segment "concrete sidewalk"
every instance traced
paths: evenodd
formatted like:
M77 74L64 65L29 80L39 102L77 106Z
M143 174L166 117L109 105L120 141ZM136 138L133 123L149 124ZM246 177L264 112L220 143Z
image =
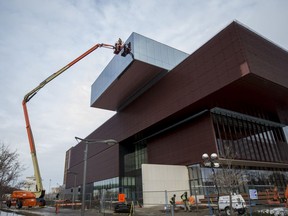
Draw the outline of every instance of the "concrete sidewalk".
M80 210L76 210L65 208L60 208L58 212L55 211L55 207L44 207L44 208L18 209L13 208L9 209L8 208L4 208L0 211L8 211L12 213L15 213L19 215L32 216L40 216L38 215L45 216L78 216L82 215ZM137 216L172 216L171 212L166 213L162 208L156 207L149 207L145 208L135 208L135 212L134 215ZM175 211L174 215L177 216L198 216L209 215L209 210L207 209L203 209L196 211L197 210L193 210L190 212L186 212L180 209ZM114 216L118 215L119 216L123 216L123 215L127 216L130 214L128 213L115 213L111 210L105 210L105 212L100 213L96 210L86 210L85 212L85 216ZM10 215L13 216L14 214Z
M19 216L23 215L28 216L79 216L82 215L80 209L76 210L69 208L60 208L57 213L55 207L51 207L47 206L42 208L19 209L3 207L0 212L0 216ZM165 212L162 205L157 207L148 207L138 208L140 207L135 208L135 214L132 216L172 216L171 212ZM272 207L268 208L267 205L264 209L264 207L252 209L253 213L257 212L258 215L262 214L279 215L288 215L288 209L283 207ZM186 212L182 209L176 209L174 216L206 216L211 215L214 213L209 211L209 208L201 208L197 210L195 208L190 212ZM100 213L94 209L90 209L85 211L85 216L117 216L115 215L122 216L128 216L130 213L115 213L111 210L105 210L105 212ZM249 215L250 211L248 207L245 215ZM225 213L221 211L221 215L225 215Z

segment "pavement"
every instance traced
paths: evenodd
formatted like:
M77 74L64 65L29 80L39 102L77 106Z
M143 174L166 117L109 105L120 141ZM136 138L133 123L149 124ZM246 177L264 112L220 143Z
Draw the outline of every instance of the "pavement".
M18 209L12 208L9 209L5 207L1 209L1 210L5 216L4 212L11 212L9 213L11 214L7 213L8 216L20 215L31 216L40 216L38 215L45 216L80 216L82 212L78 209L76 210L68 208L60 208L56 213L56 211L55 207L53 207L45 206L47 207L37 208ZM132 215L137 216L172 216L173 214L170 212L165 212L164 208L158 207L151 207L141 208L137 207L139 208L135 208L135 213ZM174 215L176 216L200 216L209 215L209 209L203 209L197 210L195 209L190 212L185 212L184 210L180 209L176 209ZM105 210L105 212L100 213L96 210L91 209L89 210L85 210L85 216L117 216L115 215L122 216L127 216L130 214L128 213L114 213L114 211L110 210ZM2 216L2 214L0 211L0 215Z
M153 207L135 207L134 214L124 213L116 213L112 210L105 210L105 212L100 213L99 210L91 209L85 210L85 216L129 216L207 216L211 215L215 216L216 214L213 215L213 212L209 211L209 208L204 208L204 207L196 209L196 208L192 209L191 212L186 212L181 208L177 208L173 214L169 211L166 212L162 206L155 206ZM9 208L0 206L0 216L69 216L81 216L81 209L64 208L60 208L56 212L56 208L51 206L28 208L17 209L14 207ZM253 214L257 211L257 215L272 215L277 216L284 215L288 215L288 209L284 207L278 207L276 208L262 208L258 210L254 209ZM249 216L250 212L248 208L244 215ZM221 215L226 215L222 211Z
M182 208L177 208L173 215L170 211L166 212L165 211L162 206L156 206L152 207L135 207L135 211L134 214L124 213L116 213L112 210L105 210L105 212L100 213L99 210L91 209L85 210L85 216L129 216L207 216L211 215L215 216L216 214L213 215L213 212L209 211L209 208L200 208L196 209L196 208L192 209L191 212L185 212ZM0 216L69 216L81 216L81 209L64 208L60 208L57 212L55 207L48 206L44 207L27 208L17 209L13 207L9 208L0 206ZM279 207L275 208L263 208L259 210L254 209L253 214L257 211L257 215L271 215L273 216L288 215L288 209L283 207ZM249 216L250 212L248 208L244 215ZM226 215L223 211L221 215Z

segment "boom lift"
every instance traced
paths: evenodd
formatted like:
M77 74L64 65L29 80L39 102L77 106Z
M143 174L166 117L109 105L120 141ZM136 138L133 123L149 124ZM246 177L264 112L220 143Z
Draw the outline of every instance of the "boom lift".
M18 208L22 208L22 206L26 206L30 207L35 206L45 206L45 201L44 197L45 195L45 191L43 187L36 152L35 144L31 127L27 108L26 104L36 95L38 91L55 78L64 72L79 61L97 49L102 47L105 48L113 49L115 55L119 54L123 48L122 56L124 57L128 54L132 54L131 51L131 43L123 44L120 38L114 45L104 44L97 44L95 45L77 58L47 78L42 82L35 88L25 95L22 103L26 125L26 127L31 154L34 169L34 173L36 181L36 191L32 192L28 191L15 191L11 194L11 198L7 202L7 207L15 206Z

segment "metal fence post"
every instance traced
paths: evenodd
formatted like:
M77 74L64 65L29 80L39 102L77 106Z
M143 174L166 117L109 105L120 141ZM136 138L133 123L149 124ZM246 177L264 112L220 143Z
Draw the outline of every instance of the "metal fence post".
M165 208L166 216L168 216L168 197L167 190L165 190Z
M210 200L209 191L206 189L207 194L208 202L209 211L211 216L213 215L213 211L212 207L210 203Z

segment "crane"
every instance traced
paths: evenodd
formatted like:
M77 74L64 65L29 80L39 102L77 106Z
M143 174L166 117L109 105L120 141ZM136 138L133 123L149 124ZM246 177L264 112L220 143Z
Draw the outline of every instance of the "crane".
M24 96L22 103L28 138L34 171L34 174L36 182L36 191L31 192L29 191L14 191L12 192L10 200L7 201L7 206L10 207L14 205L18 208L22 208L22 206L30 206L28 207L37 206L45 206L45 198L44 200L45 192L43 186L39 167L33 135L30 122L27 108L27 104L37 93L41 89L47 84L75 64L88 55L94 51L99 48L104 48L113 49L115 55L118 55L123 48L121 56L125 57L127 54L131 54L131 43L123 44L122 40L119 38L115 45L103 44L104 43L94 45L94 46L59 70L54 73L41 82L37 87L33 89Z

